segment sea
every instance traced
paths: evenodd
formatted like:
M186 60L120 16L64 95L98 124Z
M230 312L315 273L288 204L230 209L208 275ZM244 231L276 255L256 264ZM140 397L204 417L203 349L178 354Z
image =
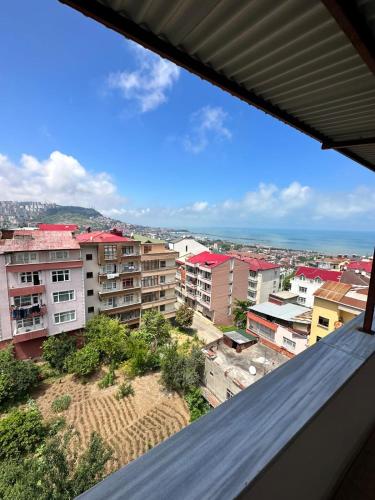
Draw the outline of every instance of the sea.
M218 238L238 243L253 245L257 244L279 248L298 250L307 250L320 252L331 255L342 254L354 254L362 256L373 254L375 243L375 231L320 230L308 229L263 229L224 227L220 228L216 227L190 227L189 230L197 236L205 236L211 239Z

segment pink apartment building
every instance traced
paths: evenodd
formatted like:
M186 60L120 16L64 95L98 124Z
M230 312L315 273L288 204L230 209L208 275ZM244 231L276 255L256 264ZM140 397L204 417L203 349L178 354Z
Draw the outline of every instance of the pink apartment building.
M78 332L85 324L83 265L79 243L75 240L70 230L57 231L51 230L2 230L0 234L0 348L13 342L16 354L20 359L39 356L41 352L41 344L46 337L64 332Z

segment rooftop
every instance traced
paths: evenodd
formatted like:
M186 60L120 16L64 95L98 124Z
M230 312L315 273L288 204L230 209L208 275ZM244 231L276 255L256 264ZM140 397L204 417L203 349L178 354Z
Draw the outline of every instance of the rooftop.
M370 281L369 277L364 275L357 271L350 269L352 270L347 270L343 271L342 275L339 282L343 283L362 286L368 286Z
M187 259L186 263L195 264L199 264L208 267L212 268L217 266L231 259L231 257L227 255L223 254L218 254L210 252L205 251L198 254Z
M351 262L345 267L350 270L355 270L364 271L367 273L371 273L372 267L372 261L355 261Z
M327 270L323 270L325 269L303 266L299 266L296 272L296 276L303 276L308 279L314 279L319 278L323 281L334 281L339 282L342 275L342 271Z
M69 231L61 231L21 230L14 230L12 239L8 238L0 240L0 253L15 252L27 252L49 250L72 250L80 248L79 244Z
M56 224L38 223L37 225L39 230L48 231L68 231L73 232L78 230L80 226L73 224Z
M287 303L279 305L271 302L266 302L250 307L250 311L266 315L273 318L282 320L290 322L297 321L295 322L309 323L309 316L311 312L309 308L295 304Z
M274 292L271 294L269 294L273 296L272 297L278 298L282 300L288 300L293 299L298 297L298 294L294 293L290 291L277 291L279 292Z
M318 289L314 294L316 297L354 308L360 310L365 310L367 298L368 288L366 287L358 287L343 283L338 284L333 282L326 282L323 286Z
M249 268L249 270L254 271L260 271L279 268L280 267L278 264L269 262L263 259L254 258L246 257L241 257L241 261L242 260L248 264Z
M101 231L91 231L93 232L88 232L77 234L75 237L77 241L81 244L100 243L113 243L130 242L134 241L130 238L126 237L117 235L118 234L113 234L109 232Z
M243 344L247 343L252 340L258 340L258 337L246 332L245 330L235 330L227 332L226 332L222 335L229 338L238 344Z
M163 240L146 236L139 234L134 234L133 236L134 240L139 241L143 244L145 243L154 244L163 244L167 243Z

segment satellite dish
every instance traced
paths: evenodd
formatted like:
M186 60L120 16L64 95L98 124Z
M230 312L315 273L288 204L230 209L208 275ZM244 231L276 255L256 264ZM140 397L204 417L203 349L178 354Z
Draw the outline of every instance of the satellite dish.
M249 371L251 375L256 375L256 367L252 365L249 367Z

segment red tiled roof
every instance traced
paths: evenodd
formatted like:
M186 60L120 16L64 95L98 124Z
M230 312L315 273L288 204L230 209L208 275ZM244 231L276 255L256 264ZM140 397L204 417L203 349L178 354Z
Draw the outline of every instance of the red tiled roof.
M25 252L45 250L63 250L78 249L80 248L78 243L69 231L52 231L30 230L14 230L13 239L5 239L1 240L0 253L11 252Z
M128 241L134 242L133 239L121 236L107 232L101 231L94 231L92 232L88 232L77 234L75 237L79 243L83 244L88 243L113 243L130 242Z
M274 263L268 262L262 259L252 258L243 257L241 260L247 263L250 271L259 271L272 269L276 269L280 267L278 264Z
M213 253L206 251L196 255L189 258L186 262L193 264L200 264L209 267L214 267L223 263L231 259L231 257L227 255L223 254L219 254Z
M74 231L78 230L78 225L72 224L48 224L40 223L38 224L37 225L39 230L48 231L69 231L74 232Z
M314 279L319 278L323 281L330 281L339 282L342 275L342 271L327 270L316 268L304 266L300 266L296 272L296 276L301 276L302 274L305 278L310 279Z
M362 271L364 271L368 273L371 273L372 267L372 261L352 261L354 262L350 262L347 266L347 269L357 270Z

